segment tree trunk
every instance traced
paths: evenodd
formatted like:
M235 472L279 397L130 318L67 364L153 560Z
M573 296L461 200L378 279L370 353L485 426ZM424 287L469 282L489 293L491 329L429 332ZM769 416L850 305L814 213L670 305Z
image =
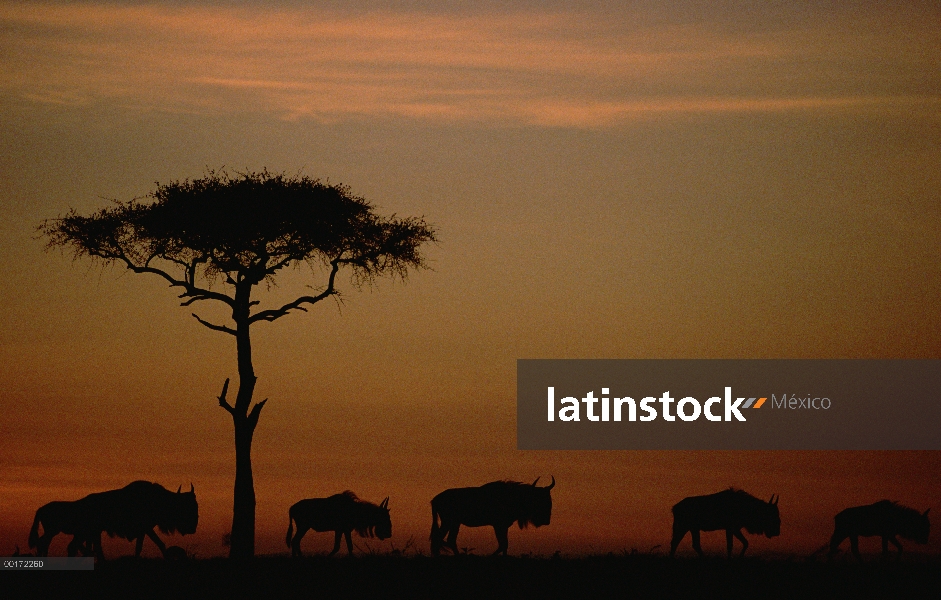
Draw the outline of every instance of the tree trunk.
M236 415L234 419L235 429L236 469L234 492L233 517L230 542L230 558L251 558L254 554L255 516L256 504L251 459L251 448L254 426L246 416ZM245 383L240 383L239 395L246 386ZM246 387L253 388L254 382Z
M254 556L255 525L255 510L256 504L251 459L251 447L253 435L261 408L260 404L249 414L256 379L253 369L248 317L251 285L237 285L235 298L237 304L232 314L237 327L236 332L239 381L239 388L232 414L234 426L236 457L236 469L233 508L233 517L230 541L230 558L250 558Z

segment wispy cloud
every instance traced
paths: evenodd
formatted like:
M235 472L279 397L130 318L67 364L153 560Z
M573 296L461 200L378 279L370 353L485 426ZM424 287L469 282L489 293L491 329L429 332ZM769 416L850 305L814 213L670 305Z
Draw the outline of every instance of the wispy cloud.
M913 43L871 27L862 32L814 26L788 31L725 31L714 26L648 24L627 13L615 19L584 13L437 14L427 13L340 13L313 10L143 5L18 3L0 5L0 43L3 49L0 85L4 91L35 101L62 104L108 102L167 111L262 111L288 118L338 119L364 117L403 116L424 119L599 127L634 120L700 113L771 112L802 110L870 110L938 103L938 75L928 72L939 51L928 42L922 54L905 51Z

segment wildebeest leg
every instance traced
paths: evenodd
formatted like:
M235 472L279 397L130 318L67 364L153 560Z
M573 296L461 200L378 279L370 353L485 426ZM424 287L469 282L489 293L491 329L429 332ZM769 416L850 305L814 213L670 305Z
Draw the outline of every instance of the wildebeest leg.
M678 526L674 522L673 532L673 536L671 542L670 558L673 558L676 550L678 546L688 530L682 528Z
M351 556L353 555L353 545L351 537L351 531L345 531L344 534L346 538L348 551L348 555Z
M140 535L140 536L136 538L135 553L135 558L139 558L142 552L143 545L144 541L144 535Z
M333 556L339 551L341 543L343 532L339 531L335 531L335 543L334 547L328 556Z
M67 554L69 557L73 557L77 556L80 547L84 547L84 542L77 533L69 543L67 547Z
M101 532L97 532L92 538L92 543L94 547L95 551L95 555L98 560L102 561L106 560L103 554L101 539Z
M456 541L460 526L460 522L455 522L449 526L446 540L445 544L452 552L455 556L459 553Z
M889 550L888 545L890 541L898 549L897 558L901 556L902 551L902 547L895 536L882 536L882 560L887 560L889 555Z
M491 554L496 555L502 552L506 557L508 546L508 527L504 527L497 525L493 526L498 543L498 547L496 551Z
M896 537L894 535L890 537L889 536L888 541L895 545L898 551L897 554L897 559L901 558L902 552L902 546Z
M298 522L298 528L292 542L291 549L292 547L292 557L303 557L301 549L301 540L309 529L306 525L302 525Z
M700 543L700 530L696 529L692 529L691 531L692 545L694 549L700 557L704 556Z
M39 537L37 543L37 557L43 557L48 556L48 550L52 540L56 534L50 532L46 532L43 536Z
M432 502L432 523L430 537L430 549L432 556L439 556L440 552L446 532L445 521L443 517L440 517L441 522L439 527L439 514L435 506Z
M86 539L80 534L76 534L70 542L67 548L68 557L78 556L79 553L86 557L92 555L94 548L93 542Z
M852 552L859 562L863 562L858 548L858 535L850 535L851 548Z
M160 550L162 555L166 555L166 546L163 542L155 532L152 527L146 534L149 538L150 537ZM142 549L144 539L142 535L138 540L137 552L136 556L140 557L140 553Z
M742 549L740 554L740 558L744 557L746 551L749 544L746 538L742 533L740 529L734 532L734 536L740 540L742 544ZM730 539L729 547L730 553L731 557L731 541Z
M830 546L828 554L828 561L832 559L839 551L839 547L843 540L845 540L848 536L838 531L835 531L831 538L830 542Z

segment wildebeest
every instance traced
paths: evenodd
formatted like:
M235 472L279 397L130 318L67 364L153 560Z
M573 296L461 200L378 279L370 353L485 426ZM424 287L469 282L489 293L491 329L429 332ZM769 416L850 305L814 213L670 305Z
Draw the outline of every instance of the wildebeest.
M150 537L162 552L166 553L166 547L154 531L154 527L166 534L178 532L184 535L194 533L198 522L198 508L193 487L185 494L179 488L175 494L155 483L144 481L135 481L121 489L91 494L79 500L71 502L52 501L38 509L29 535L29 547L37 549L37 556L47 556L50 542L59 533L72 534L73 538L68 547L69 556L94 553L100 559L104 559L101 547L101 531L136 542L136 556L140 556L145 535ZM39 535L40 526L44 534Z
M780 519L777 505L778 501L773 494L767 503L741 490L730 488L715 494L685 498L672 507L674 518L670 557L674 556L677 547L687 532L691 532L693 549L702 557L703 552L700 546L700 531L726 530L728 559L732 557L733 536L741 540L742 548L740 556L744 556L748 543L741 531L743 527L751 534L763 534L770 538L780 534Z
M888 557L888 545L890 541L898 550L897 557L902 554L902 546L895 536L900 536L922 544L928 543L930 525L928 517L929 508L922 513L916 510L888 500L883 500L873 504L848 508L835 515L835 529L831 538L828 556L832 558L839 550L839 545L849 536L852 551L858 560L862 560L858 548L858 536L882 536L882 558Z
M539 477L531 485L513 481L495 481L478 487L455 488L446 490L434 497L431 502L433 519L431 531L431 554L438 556L442 546L449 548L454 555L458 553L456 539L461 525L475 527L488 525L493 527L498 543L498 549L492 554L507 553L509 527L516 521L521 529L531 523L537 527L550 524L552 504L550 491L555 485L554 476L549 486L536 487Z
M379 505L360 499L351 490L325 498L317 498L301 500L289 508L289 527L287 531L286 543L292 550L292 557L302 556L300 545L302 539L308 530L312 529L317 532L335 531L335 545L329 556L336 554L339 550L342 538L345 534L349 554L353 555L352 530L362 537L376 537L383 540L392 536L392 527L388 505L389 497L385 498ZM293 529L295 522L298 527L295 535Z

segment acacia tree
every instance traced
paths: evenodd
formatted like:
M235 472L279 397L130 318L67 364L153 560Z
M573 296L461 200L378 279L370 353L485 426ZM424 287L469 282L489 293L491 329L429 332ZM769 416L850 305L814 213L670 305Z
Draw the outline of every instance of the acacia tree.
M252 437L266 399L252 405L256 378L253 367L250 330L254 324L275 320L339 294L335 281L341 269L350 270L354 286L370 282L382 274L405 278L410 269L426 268L421 245L436 241L434 229L421 218L381 217L367 200L352 194L347 186L327 184L304 176L288 177L266 171L232 174L212 172L200 179L161 184L145 198L118 203L85 217L72 210L65 216L44 221L38 229L48 238L48 247L64 247L85 256L163 278L179 292L182 307L210 301L223 303L231 309L231 323L212 323L193 313L193 317L208 329L235 337L239 386L233 405L227 400L228 378L217 401L231 416L234 424L236 463L230 557L242 558L254 555L255 497L251 461ZM310 265L312 274L324 277L321 287L286 304L262 309L252 295L259 283L272 283L279 271L304 261Z

